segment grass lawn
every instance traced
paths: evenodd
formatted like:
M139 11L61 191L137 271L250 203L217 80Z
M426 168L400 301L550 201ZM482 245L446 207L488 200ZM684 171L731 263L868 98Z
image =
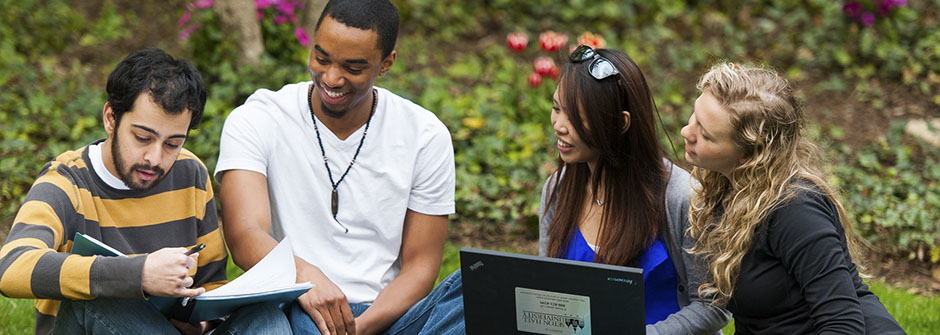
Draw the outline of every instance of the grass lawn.
M890 286L878 281L874 281L869 284L873 292L877 294L888 310L908 333L912 335L940 333L940 296L921 296L908 292L904 289ZM15 334L29 334L33 333L34 313L31 300L19 299L11 299L4 297L0 297L0 335ZM458 246L448 243L445 247L445 252L438 281L442 279L459 268ZM238 277L242 272L230 263L228 271L230 278ZM733 323L724 328L726 334L733 334Z

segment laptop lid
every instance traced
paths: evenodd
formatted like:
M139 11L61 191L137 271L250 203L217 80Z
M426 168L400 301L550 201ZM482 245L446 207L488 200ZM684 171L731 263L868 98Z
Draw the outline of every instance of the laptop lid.
M460 248L460 258L462 277L465 322L467 334L640 334L645 334L644 290L642 269L470 248Z

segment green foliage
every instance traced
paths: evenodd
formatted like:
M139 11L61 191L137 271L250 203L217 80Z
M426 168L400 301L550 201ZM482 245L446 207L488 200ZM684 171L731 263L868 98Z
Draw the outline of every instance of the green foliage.
M574 37L587 30L602 35L610 47L626 51L644 70L662 115L664 133L682 152L679 129L685 124L696 96L695 80L711 63L721 59L771 64L808 92L853 97L879 109L896 90L916 92L928 98L927 107L935 111L940 103L940 30L937 26L940 0L913 1L867 28L843 15L841 1L811 0L776 0L758 3L738 0L591 1L511 0L467 1L393 0L401 11L402 24L395 67L377 83L433 111L450 128L454 144L457 175L457 222L515 230L533 229L542 183L555 166L549 115L554 82L548 79L533 90L525 81L538 47L537 33L549 29ZM95 80L112 69L93 68L78 51L93 49L106 50L134 38L128 23L139 20L132 11L120 11L111 0L101 0L91 16L65 0L0 0L0 136L0 218L14 215L39 169L56 155L104 136L99 115L105 99L103 83ZM850 147L841 142L845 131L837 127L816 128L816 136L824 150L850 219L856 224L858 233L886 253L939 263L940 156L936 149L904 137L899 123L887 136L867 145ZM259 67L239 66L234 42L238 37L224 30L211 10L195 10L192 20L201 26L187 40L172 44L201 70L210 91L202 125L191 133L185 145L214 169L224 117L258 88L278 89L284 84L309 79L306 68L308 50L297 43L291 25L276 25L268 8L261 23L265 50ZM876 283L873 288L910 334L929 333L938 327L937 315L917 312L938 309L936 296L922 298ZM0 333L27 333L32 327L31 301L0 298ZM507 32L529 32L530 48L521 54L508 52L504 44ZM447 244L441 278L458 268L457 246ZM115 52L112 64L124 56Z
M931 254L940 251L940 241L937 237L940 226L940 213L935 209L940 208L940 156L935 149L925 144L911 140L904 141L904 122L896 122L887 136L866 147L855 150L842 146L830 148L829 156L832 172L831 183L842 190L843 204L851 221L855 223L858 233L886 254L910 256L921 261L939 262L936 258L930 259Z
M534 92L518 74L527 71L528 64L516 62L502 45L491 45L475 53L458 54L448 65L436 65L431 57L420 57L403 68L396 68L378 83L435 112L451 131L455 148L455 161L457 172L457 221L465 222L515 223L536 216L541 182L547 174L542 165L550 161L551 133L548 116L551 106L550 98L553 87L544 85ZM423 42L417 39L403 39L399 44L399 54L420 54ZM437 75L430 70L439 66L446 76Z
M626 51L644 70L661 113L668 152L682 153L679 129L685 124L696 96L695 79L717 59L772 64L809 92L854 96L877 107L889 96L885 85L897 85L940 102L940 31L937 27L938 1L912 2L869 27L851 21L842 11L842 3L820 0L778 0L762 3L734 0L690 1L670 0L649 2L512 0L449 2L418 0L396 0L403 21L394 69L376 82L436 113L450 129L455 147L457 222L529 231L536 218L541 184L555 166L549 115L554 82L548 78L534 90L525 81L538 50L537 33L548 29L569 34L570 42L585 30L602 35L609 47ZM133 13L121 13L107 0L89 17L66 1L0 0L6 10L0 14L0 124L0 168L5 178L0 190L0 217L14 214L40 166L58 154L101 137L100 109L104 101L103 84L89 79L111 70L93 69L79 59L66 57L79 48L105 47L131 38L127 24L136 19ZM845 149L839 141L823 143L852 219L859 225L859 234L894 254L940 259L936 235L937 178L937 155L917 145L912 146L896 134L866 148ZM192 20L200 25L187 40L173 42L202 72L210 91L203 122L185 144L214 170L220 132L226 115L258 88L277 89L287 83L310 79L305 68L309 51L297 43L291 24L276 25L270 8L263 11L262 30L265 51L257 68L237 64L236 36L224 30L212 10L194 10ZM521 54L508 51L503 42L508 32L527 32L531 36L529 48Z
M122 19L108 1L95 21L76 13L65 1L1 1L0 6L6 9L0 15L0 85L4 86L0 93L0 140L0 168L4 179L0 191L0 217L13 215L42 166L61 152L81 146L100 136L100 115L104 99L103 90L89 86L86 79L92 70L76 59L60 57L93 34L98 44L123 36Z

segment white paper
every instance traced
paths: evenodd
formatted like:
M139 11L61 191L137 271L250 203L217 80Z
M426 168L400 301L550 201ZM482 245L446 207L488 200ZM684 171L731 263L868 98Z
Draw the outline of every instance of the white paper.
M288 238L285 238L260 261L242 275L217 289L204 293L199 297L214 297L247 295L294 287L313 286L309 283L296 283L296 271L293 253Z

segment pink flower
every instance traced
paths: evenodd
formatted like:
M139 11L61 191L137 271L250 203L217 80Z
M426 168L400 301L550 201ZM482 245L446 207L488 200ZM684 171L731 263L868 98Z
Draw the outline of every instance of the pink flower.
M511 33L507 35L506 41L509 48L514 51L521 51L525 49L527 45L528 41L528 36L523 33Z
M260 20L264 18L264 14L263 10L259 9L257 10L257 14L256 16L258 20Z
M261 9L267 8L271 6L274 2L273 0L256 0L255 3L256 8Z
M297 27L294 32L296 38L299 44L300 44L305 47L309 46L309 37L301 27Z
M195 0L193 3L194 6L201 9L211 7L213 4L213 0Z
M199 23L197 22L184 29L179 33L178 37L180 40L184 40L188 39L195 30L199 28Z
M552 58L548 57L537 57L533 63L533 67L536 73L543 76L551 75L553 66L555 68L555 64Z
M277 16L275 19L275 23L279 25L282 24L286 23L287 19L286 17L282 16Z
M177 26L180 27L181 27L188 23L191 18L191 12L188 10L187 9L179 20L178 19Z
M528 82L530 86L534 88L539 86L542 80L542 76L540 74L536 73L531 73L528 77Z
M552 31L547 31L540 34L539 39L542 49L547 52L552 52L560 50L563 45L567 44L568 39L567 35L559 33Z
M866 26L871 26L873 25L875 21L875 17L873 13L867 11L863 13L862 12L860 19L861 22Z
M293 16L296 5L291 1L287 0L282 0L278 2L277 2L275 6L276 10L283 14Z
M906 0L875 0L876 8L876 12L881 16L888 16L895 8L902 7L906 4Z
M598 35L589 32L585 32L577 38L577 42L579 45L583 45L591 47L593 49L597 49L604 48L606 45L605 41L602 36Z

